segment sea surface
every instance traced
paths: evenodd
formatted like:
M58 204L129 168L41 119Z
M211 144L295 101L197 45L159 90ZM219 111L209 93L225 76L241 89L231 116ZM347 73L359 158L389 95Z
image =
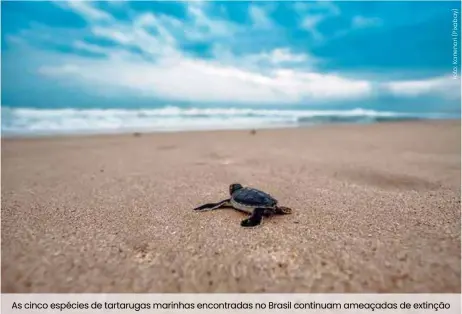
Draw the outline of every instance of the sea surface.
M139 132L157 132L203 130L244 129L251 129L310 126L331 123L341 123L358 124L410 120L453 119L460 119L460 114L448 113L423 113L380 111L358 108L346 110L320 110L298 109L294 110L274 109L262 109L233 107L223 108L184 108L173 106L166 106L158 108L136 109L76 109L70 108L58 109L17 108L2 106L2 124L1 129L3 137L79 134L93 134Z

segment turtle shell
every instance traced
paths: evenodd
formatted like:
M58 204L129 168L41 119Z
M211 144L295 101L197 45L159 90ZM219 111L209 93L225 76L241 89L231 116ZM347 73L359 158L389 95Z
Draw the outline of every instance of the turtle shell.
M236 191L232 195L232 200L237 203L241 204L245 206L254 207L273 207L277 204L277 200L270 195L257 189L245 187Z

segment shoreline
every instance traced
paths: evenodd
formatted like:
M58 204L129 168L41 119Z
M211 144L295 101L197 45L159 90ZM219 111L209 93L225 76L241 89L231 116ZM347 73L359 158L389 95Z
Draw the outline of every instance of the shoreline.
M362 123L322 123L310 125L297 125L267 126L228 128L222 128L182 130L155 130L111 131L103 132L99 131L91 132L59 133L55 133L31 135L24 135L20 134L10 135L1 135L1 140L23 140L42 139L65 138L81 138L129 136L138 136L160 134L177 134L227 132L249 132L253 130L260 131L282 130L303 129L315 129L319 128L342 127L385 125L407 124L422 123L461 123L462 119L443 119L401 120L380 122Z
M461 162L461 123L427 121L363 125L333 125L311 128L269 129L252 135L247 131L231 131L152 133L136 137L131 134L121 135L2 140L2 292L7 293L116 293L232 292L237 293L460 293L461 257ZM293 208L293 214L266 218L258 228L243 229L240 224L246 215L230 209L194 213L193 207L227 198L229 184L235 182L258 188L276 197L281 205Z

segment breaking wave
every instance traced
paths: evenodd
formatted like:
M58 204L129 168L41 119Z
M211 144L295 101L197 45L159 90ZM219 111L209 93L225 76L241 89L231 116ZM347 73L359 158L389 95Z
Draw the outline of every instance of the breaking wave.
M442 114L417 114L367 110L359 108L350 110L278 110L231 108L182 108L170 106L156 109L37 109L2 107L2 135L8 135L77 134L88 133L102 133L148 131L175 131L260 128L292 127L330 123L371 123L406 120L461 118L457 116L450 116Z

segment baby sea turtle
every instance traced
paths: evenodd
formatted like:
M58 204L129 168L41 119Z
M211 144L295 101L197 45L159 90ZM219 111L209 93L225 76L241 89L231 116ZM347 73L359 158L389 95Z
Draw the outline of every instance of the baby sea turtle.
M229 190L231 198L223 200L217 203L211 203L205 204L194 209L195 210L202 210L207 209L212 210L224 207L231 207L239 211L250 214L249 217L241 222L241 226L246 227L253 227L261 224L263 216L267 216L275 214L277 215L292 214L292 209L287 207L277 206L278 201L270 195L257 189L248 187L243 187L241 184L235 183L230 185Z

